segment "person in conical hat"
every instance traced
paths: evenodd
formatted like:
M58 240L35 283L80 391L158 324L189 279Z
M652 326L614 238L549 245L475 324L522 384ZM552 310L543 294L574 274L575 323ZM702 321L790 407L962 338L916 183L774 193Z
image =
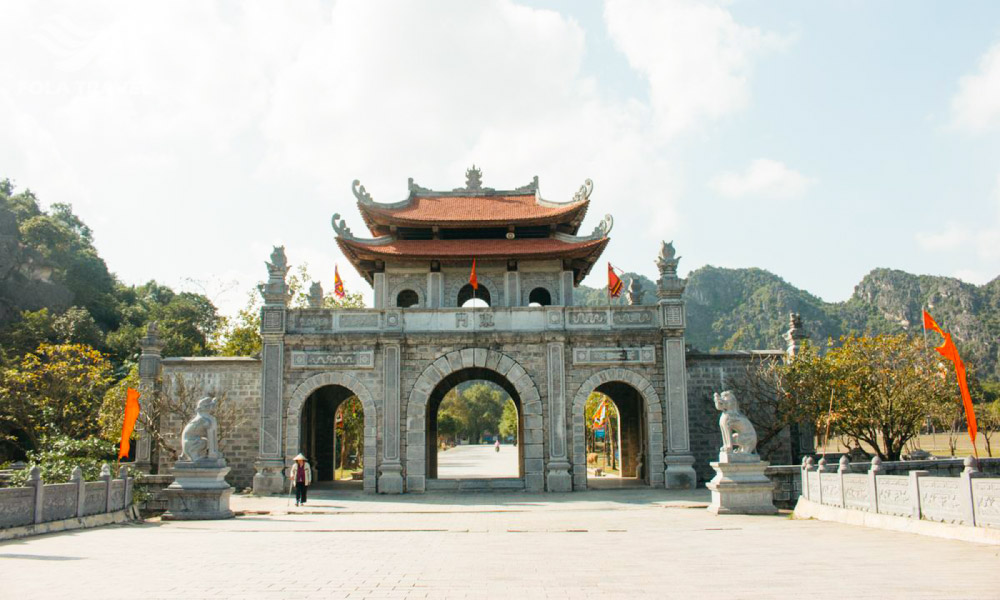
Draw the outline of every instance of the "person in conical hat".
M311 485L312 477L311 468L303 454L299 453L293 460L294 461L289 472L290 480L295 487L296 497L296 507L306 503L307 499L307 487Z

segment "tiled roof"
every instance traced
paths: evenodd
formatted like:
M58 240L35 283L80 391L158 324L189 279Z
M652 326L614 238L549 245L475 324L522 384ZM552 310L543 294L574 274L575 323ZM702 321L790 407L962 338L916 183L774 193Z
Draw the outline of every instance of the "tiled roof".
M505 226L510 224L532 222L537 224L570 223L577 225L582 221L588 204L587 199L558 206L545 206L537 202L535 193L526 194L463 196L416 196L405 206L397 208L385 208L359 202L358 206L366 222L374 230L379 225L388 225L426 227L433 225L444 226L464 225L477 227L492 226Z

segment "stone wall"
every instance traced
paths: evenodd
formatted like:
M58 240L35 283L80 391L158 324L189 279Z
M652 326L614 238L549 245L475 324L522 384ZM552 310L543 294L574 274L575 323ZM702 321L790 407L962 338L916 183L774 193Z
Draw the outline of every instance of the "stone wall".
M166 442L175 452L179 450L182 429L193 413L194 404L204 395L214 395L221 399L215 415L219 421L220 431L219 447L231 469L226 478L230 485L239 490L250 487L254 476L254 464L259 452L259 444L261 367L258 359L246 358L208 357L204 358L165 358L162 362L163 393L171 398L170 404L185 406L183 410L164 416L159 424ZM159 456L159 473L169 473L173 462L171 453L160 451Z

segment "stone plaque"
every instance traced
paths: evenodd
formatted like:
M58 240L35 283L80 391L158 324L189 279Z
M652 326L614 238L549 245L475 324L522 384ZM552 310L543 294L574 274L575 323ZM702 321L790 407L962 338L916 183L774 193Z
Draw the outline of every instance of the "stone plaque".
M262 317L262 331L267 332L284 332L284 309L264 309Z
M342 314L339 318L339 326L342 328L370 328L377 329L379 325L378 314Z
M399 437L400 391L400 347L396 345L385 345L384 350L384 430L385 440L383 450L384 457L389 460L399 460Z
M260 452L263 457L277 457L281 455L280 441L281 437L281 412L283 348L281 344L275 344L265 343L263 350L263 371Z
M562 458L566 457L565 424L565 377L563 351L563 343L549 343L547 360L548 374L548 395L550 431L550 458Z
M666 377L667 409L668 451L676 453L689 451L687 400L687 376L685 351L683 338L671 338L664 340L664 359Z
M374 368L374 350L369 350L340 352L316 350L292 351L291 364L292 368L346 368L369 369Z
M574 311L569 313L568 320L570 325L606 325L608 321L608 314L606 310L585 310L583 311Z
M332 315L328 313L300 313L298 317L298 328L321 331L327 331L332 329Z
M665 305L665 315L666 325L669 327L683 327L683 309L681 305L676 304Z
M479 315L479 326L483 328L493 328L495 324L494 319L494 314L491 312L480 312Z
M578 365L639 364L653 364L655 360L655 346L644 346L642 347L577 347L573 349L573 364Z
M925 519L950 523L965 523L965 517L960 497L960 486L964 482L959 478L933 477L920 477L919 482L920 508Z
M653 310L641 310L643 311L623 310L621 311L615 310L612 312L613 322L616 325L628 326L633 325L650 325L654 323L654 317Z
M468 313L461 312L455 314L456 328L469 328L469 318Z
M886 476L877 476L876 482L878 501L878 513L889 514L908 517L912 516L914 504L910 494L909 478L905 476Z
M402 319L400 311L387 311L385 314L385 327L392 329L397 329L401 328L402 324Z
M871 505L871 500L869 496L869 491L868 476L865 474L850 474L846 473L843 475L844 497L847 508L863 510L868 510Z

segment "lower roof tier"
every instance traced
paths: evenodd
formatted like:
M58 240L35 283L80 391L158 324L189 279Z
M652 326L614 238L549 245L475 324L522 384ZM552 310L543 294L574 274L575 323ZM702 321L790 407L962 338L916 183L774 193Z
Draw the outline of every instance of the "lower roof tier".
M568 242L556 238L500 239L405 240L395 240L374 244L370 242L338 237L337 242L344 254L370 283L377 263L396 260L425 260L446 263L470 263L474 259L562 259L572 265L575 282L580 283L603 251L609 241L608 237L577 242Z

